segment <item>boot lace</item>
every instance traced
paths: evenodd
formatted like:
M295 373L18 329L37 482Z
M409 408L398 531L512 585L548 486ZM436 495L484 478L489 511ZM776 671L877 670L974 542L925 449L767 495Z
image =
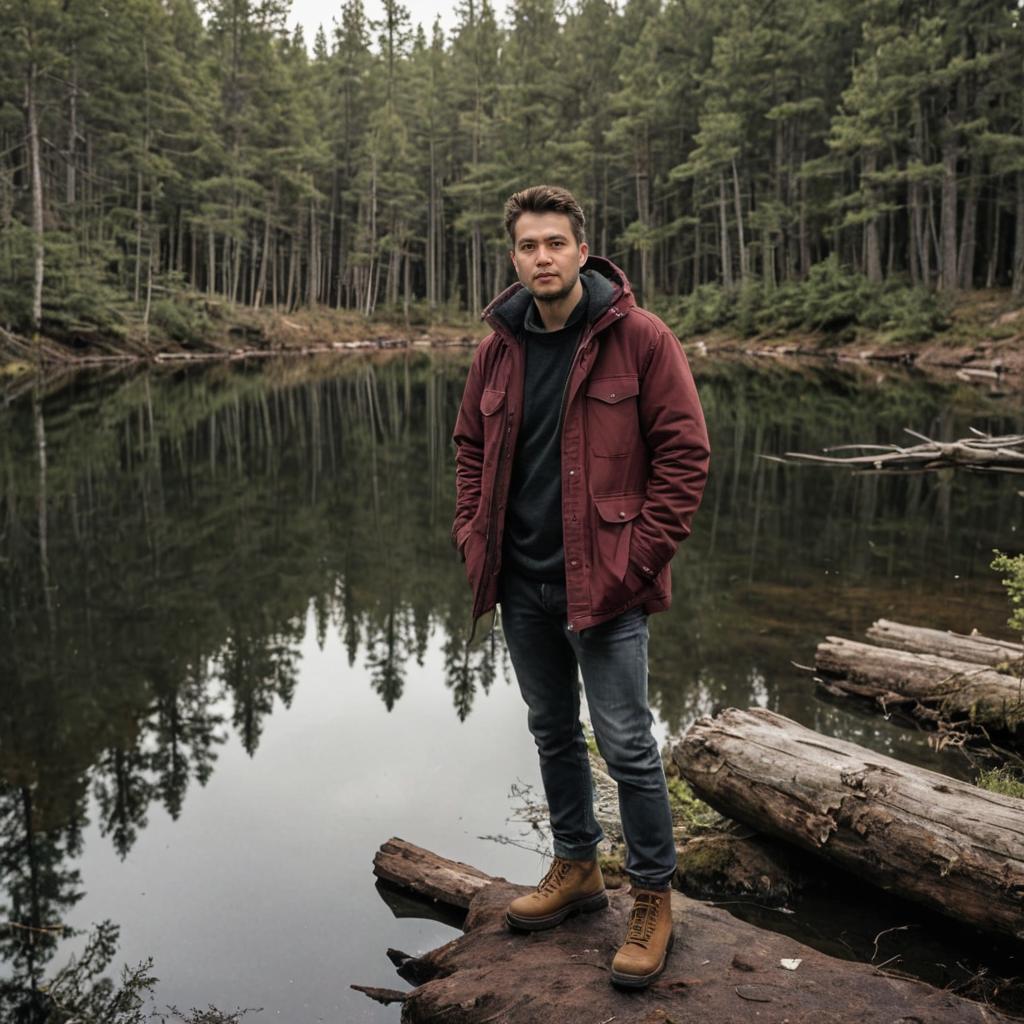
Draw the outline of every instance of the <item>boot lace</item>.
M627 930L626 943L633 943L645 949L655 930L664 896L652 893L642 893L637 896L630 914Z
M545 875L537 887L537 892L541 894L552 892L558 889L568 876L571 869L571 862L560 858L555 858Z

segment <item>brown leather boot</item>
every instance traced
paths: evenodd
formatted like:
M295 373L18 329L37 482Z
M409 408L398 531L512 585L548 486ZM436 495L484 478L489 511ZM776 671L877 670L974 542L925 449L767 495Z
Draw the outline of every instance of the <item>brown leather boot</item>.
M535 891L517 898L510 903L506 912L506 922L512 928L530 932L555 927L571 915L596 911L607 907L608 901L600 868L596 860L582 861L556 857Z
M633 888L632 892L635 898L628 922L626 940L617 952L612 962L611 979L615 985L632 988L644 988L663 971L673 940L673 928L670 890L663 891Z

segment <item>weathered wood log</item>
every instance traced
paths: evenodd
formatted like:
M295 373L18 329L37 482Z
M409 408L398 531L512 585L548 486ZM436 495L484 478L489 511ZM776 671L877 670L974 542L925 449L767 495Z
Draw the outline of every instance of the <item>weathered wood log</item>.
M875 643L884 647L933 655L958 661L987 665L999 671L1017 673L1024 663L1024 644L1001 640L974 633L968 635L900 623L880 618L867 631L866 636Z
M914 767L845 741L825 737L766 709L728 710L716 717L698 720L672 750L675 762L697 792L720 811L763 832L787 840L880 886L979 928L1024 938L1024 800L989 792L931 771Z
M845 679L861 687L877 688L880 694L895 693L937 706L949 719L964 718L997 732L1013 734L1024 724L1024 688L1018 679L983 666L936 656L879 647L831 636L816 648L815 669L827 675Z
M381 879L452 907L467 909L473 896L487 885L494 881L493 877L471 866L441 857L398 838L392 838L381 846L374 859L374 874Z
M871 965L836 959L778 933L764 931L717 908L671 893L676 942L664 973L644 992L623 992L610 986L610 961L625 932L631 900L626 892L611 892L609 911L573 918L551 931L526 934L511 933L503 922L506 902L526 889L497 879L473 895L463 935L418 959L432 965L432 976L407 994L402 1006L403 1024L444 1021L448 1024L655 1024L694 1022L725 1024L758 1019L775 1024L837 1024L853 1021L863 1024L1002 1022L1012 1019L996 1011L917 981L893 976ZM425 874L442 858L423 850Z

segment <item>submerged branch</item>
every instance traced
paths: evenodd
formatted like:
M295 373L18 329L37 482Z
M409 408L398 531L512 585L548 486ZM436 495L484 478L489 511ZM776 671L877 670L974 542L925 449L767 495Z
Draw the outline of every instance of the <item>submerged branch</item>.
M950 442L935 441L905 427L906 432L923 442L912 446L865 444L848 444L822 449L826 454L786 452L784 458L765 456L773 461L813 463L848 467L860 472L921 472L956 467L973 471L1023 473L1024 469L1024 434L993 436L972 429L973 436ZM826 453L852 451L866 452L859 455L835 455Z

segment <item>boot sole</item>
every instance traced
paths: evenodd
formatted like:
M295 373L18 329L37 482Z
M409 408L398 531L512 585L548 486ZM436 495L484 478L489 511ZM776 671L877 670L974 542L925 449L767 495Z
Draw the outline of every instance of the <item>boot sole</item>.
M664 971L667 961L668 954L672 949L674 942L674 933L670 933L665 952L657 968L645 975L624 974L617 972L613 969L611 973L611 981L613 985L624 988L639 989L645 988Z
M568 918L577 914L590 913L607 908L608 904L608 898L606 893L603 889L600 893L574 901L568 904L555 913L543 917L527 918L514 915L510 911L506 911L506 923L512 929L522 931L539 931L548 929L556 926Z

